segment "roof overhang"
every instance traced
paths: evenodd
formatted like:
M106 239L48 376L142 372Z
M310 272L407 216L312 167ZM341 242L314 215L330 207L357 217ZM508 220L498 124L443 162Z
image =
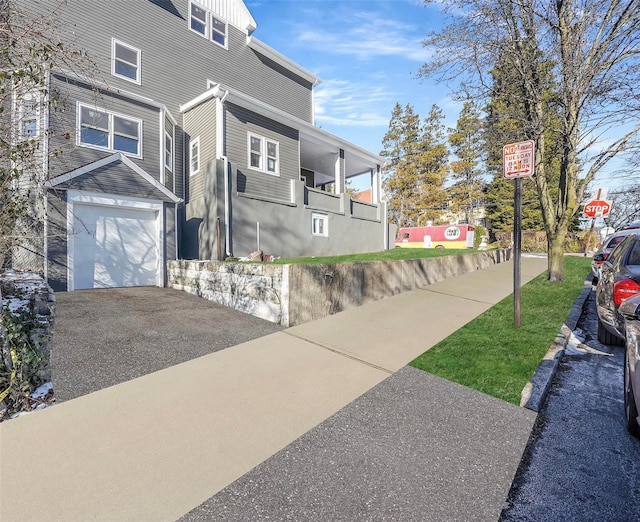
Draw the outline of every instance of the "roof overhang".
M90 173L95 170L116 162L120 162L125 165L144 180L165 196L168 201L174 203L181 203L183 200L177 196L136 164L121 152L118 152L101 159L49 180L44 183L46 188L56 188L76 178Z
M335 161L330 158L341 150L345 152L345 177L350 177L365 173L384 163L384 159L380 156L285 112L266 103L220 84L217 84L192 100L180 107L180 112L184 113L202 103L215 97L222 101L237 105L298 131L300 139L300 156L301 166L317 172L333 175L335 171Z
M309 71L298 64L264 43L253 37L249 37L247 43L248 47L289 70L311 83L314 87L321 83L321 79Z

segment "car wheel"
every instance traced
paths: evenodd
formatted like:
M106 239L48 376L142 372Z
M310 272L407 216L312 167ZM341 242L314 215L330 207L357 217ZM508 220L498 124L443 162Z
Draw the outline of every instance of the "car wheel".
M624 346L624 341L616 336L610 333L604 326L600 320L598 322L598 341L603 344L615 346Z
M640 438L640 426L638 423L638 413L633 394L630 378L630 371L628 357L625 355L624 387L624 405L627 430L633 435Z

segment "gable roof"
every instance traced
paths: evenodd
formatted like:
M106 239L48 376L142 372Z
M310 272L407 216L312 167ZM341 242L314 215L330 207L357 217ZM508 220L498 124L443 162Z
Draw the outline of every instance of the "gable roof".
M123 165L132 182L131 188L135 189L139 197L152 198L174 203L179 203L183 201L122 153L118 152L113 154L45 182L45 187L50 188L68 189L73 188L83 189L87 182L85 178L91 176L94 181L91 185L95 186L95 180L97 176L102 177L112 176L121 174L125 171L116 168ZM132 171L136 176L129 176Z

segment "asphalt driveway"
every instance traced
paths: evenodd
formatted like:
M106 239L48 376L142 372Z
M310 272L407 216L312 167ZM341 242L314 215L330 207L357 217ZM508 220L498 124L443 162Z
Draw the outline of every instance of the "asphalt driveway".
M52 353L52 378L56 401L66 401L123 382L281 330L280 326L177 290L153 287L135 287L56 293L57 302Z

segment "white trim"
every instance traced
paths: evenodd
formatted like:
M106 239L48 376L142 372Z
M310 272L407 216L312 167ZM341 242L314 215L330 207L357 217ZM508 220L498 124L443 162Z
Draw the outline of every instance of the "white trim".
M328 220L328 214L319 213L315 212L312 212L311 217L312 217L311 232L312 236L321 237L329 237ZM323 222L322 228L322 232L316 232L314 225L316 220Z
M141 69L142 63L141 50L123 42L115 38L112 38L111 74L114 76L136 84L141 85L141 81L142 73ZM133 78L116 72L116 46L120 46L132 51L136 54L136 63L131 65L135 65L136 77Z
M201 163L201 156L200 139L200 135L190 140L189 145L189 175L192 176L196 174L200 171ZM193 149L194 145L197 145L197 169L192 170L193 158Z
M156 242L158 265L156 269L156 286L164 287L163 267L166 262L163 245L163 240L165 232L164 215L163 209L164 205L162 201L135 198L117 195L93 193L75 190L68 190L67 195L67 290L74 291L74 232L73 228L75 213L74 206L78 204L152 211L156 211Z
M186 103L179 106L180 113L183 113L189 110L214 97L222 98L226 93L223 92L219 83L209 88L203 93Z
M183 201L163 185L160 183L121 152L116 153L57 177L45 182L45 187L52 188L104 166L117 161L120 161L169 198L174 203L179 203Z

